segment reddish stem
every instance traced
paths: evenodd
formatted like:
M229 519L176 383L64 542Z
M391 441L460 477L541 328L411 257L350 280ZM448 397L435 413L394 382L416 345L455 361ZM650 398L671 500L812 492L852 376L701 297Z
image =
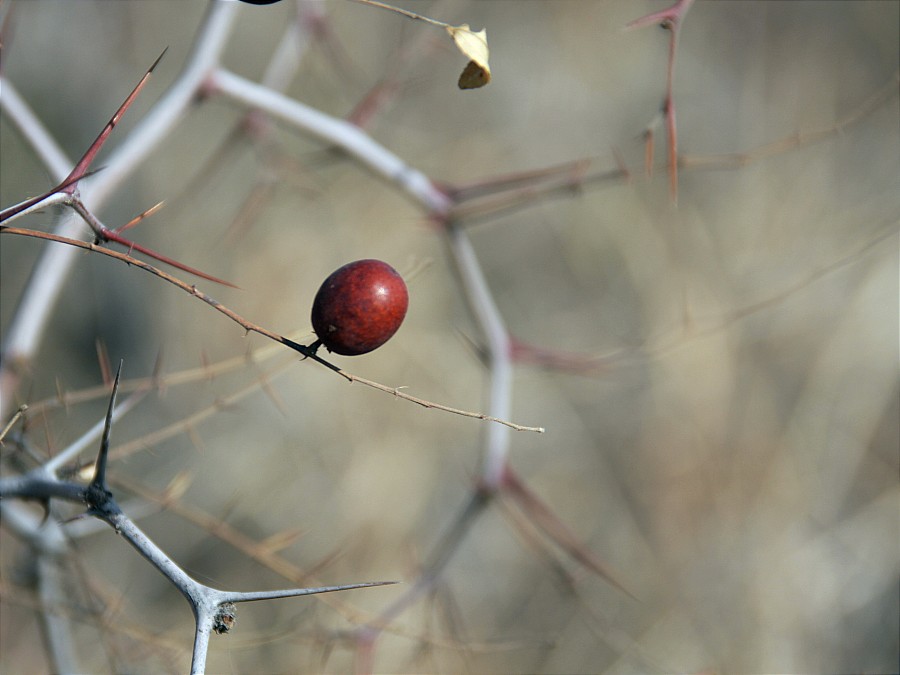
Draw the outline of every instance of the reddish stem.
M150 76L167 51L167 47L146 72L142 78L118 109L88 149L76 164L72 171L63 183L68 186L63 189L69 194L73 194L75 190L75 182L85 175L90 165L105 142L126 111L132 104L149 79Z

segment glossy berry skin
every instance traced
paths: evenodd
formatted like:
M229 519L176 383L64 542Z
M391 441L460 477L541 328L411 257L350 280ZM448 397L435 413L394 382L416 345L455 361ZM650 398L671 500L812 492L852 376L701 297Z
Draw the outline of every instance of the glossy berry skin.
M408 293L406 285L401 276L387 263L372 259L365 259L346 264L335 271L323 283L315 296L311 315L312 325L319 341L331 352L348 356L365 354L379 347L394 335L399 328L406 314L408 306Z

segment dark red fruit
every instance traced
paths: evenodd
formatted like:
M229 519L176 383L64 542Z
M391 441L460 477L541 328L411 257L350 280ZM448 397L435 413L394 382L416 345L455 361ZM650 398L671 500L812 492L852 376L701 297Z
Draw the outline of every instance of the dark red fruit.
M404 319L408 306L408 290L402 278L389 264L373 259L365 259L346 264L334 272L325 280L315 296L311 317L313 327L319 342L332 352L343 355L360 355L378 348L394 335Z

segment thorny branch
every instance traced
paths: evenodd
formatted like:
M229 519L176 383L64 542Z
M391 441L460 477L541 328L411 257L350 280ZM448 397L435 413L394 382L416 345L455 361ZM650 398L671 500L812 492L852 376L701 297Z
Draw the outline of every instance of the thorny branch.
M45 464L23 475L0 479L0 501L16 498L41 500L60 499L85 504L87 514L107 523L175 586L190 604L196 623L191 673L198 674L205 670L210 633L226 633L233 627L235 618L235 603L293 597L396 584L392 580L310 588L297 588L273 591L242 592L219 590L198 582L191 577L141 530L119 507L107 482L107 462L110 445L109 441L116 410L115 404L122 366L120 361L105 419L98 457L95 465L93 477L87 486L60 479L56 474L56 469Z
M467 411L433 402L405 393L401 389L381 384L355 375L338 367L317 355L308 348L246 319L199 289L153 266L127 254L116 252L93 243L63 237L38 231L0 225L0 234L8 234L26 236L73 246L110 257L150 273L172 284L209 305L235 322L247 331L257 333L288 347L332 370L351 382L358 382L372 388L388 393L426 408L439 410L466 417L474 418L503 425L518 431L544 432L543 428L522 425L482 413Z

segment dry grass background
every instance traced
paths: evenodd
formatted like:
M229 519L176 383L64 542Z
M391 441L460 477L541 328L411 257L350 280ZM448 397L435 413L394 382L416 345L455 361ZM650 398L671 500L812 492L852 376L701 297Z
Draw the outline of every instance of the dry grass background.
M663 6L656 2L405 2L419 13L488 30L495 81L481 91L459 92L454 82L464 60L432 28L354 3L324 5L339 52L313 45L288 93L335 116L344 116L396 63L398 47L416 44L397 97L371 121L371 136L435 179L456 183L588 157L596 169L617 168L612 148L620 150L636 179L598 184L470 225L472 239L502 314L519 339L568 352L603 354L639 347L598 374L570 374L523 366L516 370L513 420L547 427L546 435L515 434L511 460L521 475L642 599L639 604L564 561L579 583L569 590L495 509L478 523L452 561L438 595L403 615L378 650L378 672L881 672L895 671L898 661L898 242L900 146L897 94L839 135L729 170L683 170L677 211L669 202L664 172L644 180L641 133L662 102L668 35L657 28L622 33L624 23ZM309 307L320 280L345 261L376 256L414 275L409 316L395 339L369 356L335 360L353 372L449 405L484 410L485 372L463 336L477 337L436 227L396 191L348 160L282 127L266 149L240 139L212 169L204 168L242 111L216 99L203 102L100 214L110 226L164 198L170 206L135 230L138 241L240 286L240 290L207 288L216 298L262 326L284 333L309 331ZM258 539L298 527L304 534L281 554L306 570L338 553L316 576L326 584L411 577L464 501L477 466L484 424L397 401L289 356L270 384L189 429L112 464L111 474L161 492L180 471L193 477L179 503L198 508ZM681 151L692 155L739 153L798 132L829 128L896 76L900 6L895 2L698 2L682 30L675 86ZM49 1L13 3L13 32L4 41L3 68L72 158L84 150L149 63L168 45L163 65L110 142L123 138L179 71L205 3ZM167 374L264 348L267 343L157 279L96 256L82 255L57 310L38 362L19 393L28 402L100 384L95 341L134 378L150 375L159 354ZM80 655L91 672L112 668L108 650L118 650L131 673L185 668L192 628L189 609L161 577L110 531L78 540L78 569L89 572L113 624L140 627L182 650L172 653L85 620ZM243 605L235 633L212 641L210 672L348 671L353 653L330 641L329 630L351 627L334 608L313 598ZM285 586L284 580L168 509L139 522L185 570L211 585L247 590ZM25 673L46 670L24 549L3 530L0 671ZM114 449L223 400L269 366L252 366L151 395L113 431ZM285 3L244 10L226 53L226 66L257 79L292 9ZM2 206L44 190L51 182L5 118L0 118ZM105 399L50 411L32 435L39 447L59 449L101 418ZM2 317L4 332L40 244L2 237ZM376 613L400 591L390 587L343 594L339 601ZM247 223L234 220L254 185L275 179L275 190ZM276 175L264 163L267 148L292 158L297 169ZM91 594L73 573L73 601L86 614ZM50 211L28 222L45 230L56 215Z

